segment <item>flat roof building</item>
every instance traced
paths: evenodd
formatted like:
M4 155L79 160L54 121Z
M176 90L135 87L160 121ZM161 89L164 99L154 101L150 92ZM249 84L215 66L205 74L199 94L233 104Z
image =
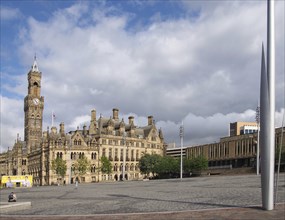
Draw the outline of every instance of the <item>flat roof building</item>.
M255 133L257 130L258 126L256 122L233 122L235 123L230 123L230 130L229 135L232 136L236 136L242 134L247 134L244 132L249 132L250 129L251 131L251 133Z

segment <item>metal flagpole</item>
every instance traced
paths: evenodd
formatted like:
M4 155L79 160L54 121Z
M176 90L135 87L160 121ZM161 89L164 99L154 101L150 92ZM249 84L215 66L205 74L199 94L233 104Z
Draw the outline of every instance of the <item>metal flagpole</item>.
M51 119L51 127L53 127L53 112L52 110Z
M181 148L180 155L181 153L180 158L180 178L182 181L183 175L183 152L182 154L183 150L182 152L183 144L183 135L184 133L183 120L182 123L180 127L180 136Z
M261 130L260 136L261 140L260 144L261 148L261 176L262 198L262 208L266 210L273 210L274 206L274 156L275 148L274 144L275 140L275 128L274 124L275 108L275 57L274 24L274 0L268 0L267 3L267 71L265 70L264 51L263 54L263 61L264 63L261 75L261 83L260 100L261 104L260 108L261 116L261 125L260 123Z

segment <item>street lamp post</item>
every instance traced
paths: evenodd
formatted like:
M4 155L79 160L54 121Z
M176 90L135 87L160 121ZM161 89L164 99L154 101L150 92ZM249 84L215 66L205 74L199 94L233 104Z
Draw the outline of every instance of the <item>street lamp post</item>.
M71 134L69 137L69 145L68 143L69 147L69 157L70 163L69 164L70 166L69 173L70 171L69 176L69 184L71 184L72 174L72 165L71 150L72 143Z
M126 157L125 153L126 155L126 149L125 151L126 145L126 132L124 132L123 135L123 160L122 175L122 179L124 182L125 178L125 167Z
M180 127L180 140L181 144L180 159L180 178L182 181L183 175L183 154L182 150L183 146L183 137L184 131L183 120L182 123Z

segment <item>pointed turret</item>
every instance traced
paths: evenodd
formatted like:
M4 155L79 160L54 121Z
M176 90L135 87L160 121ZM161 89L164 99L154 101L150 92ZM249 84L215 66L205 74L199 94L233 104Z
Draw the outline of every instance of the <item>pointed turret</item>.
M37 64L36 55L34 57L34 63L33 63L31 71L34 72L40 72Z
M164 140L164 138L163 133L161 127L159 130L159 136L162 141Z

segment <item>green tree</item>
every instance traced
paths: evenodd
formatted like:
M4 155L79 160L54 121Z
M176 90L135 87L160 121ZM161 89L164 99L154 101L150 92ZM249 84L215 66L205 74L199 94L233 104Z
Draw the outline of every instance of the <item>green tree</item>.
M165 156L167 157L161 157L161 158L155 166L155 168L154 168L156 175L157 173L160 178L168 178L173 177L178 175L180 171L180 160L174 158L170 156Z
M112 172L112 165L110 161L109 161L107 157L103 156L102 156L100 160L101 162L101 169L100 167L101 172L107 174L111 174Z
M87 171L90 167L90 163L87 158L86 156L82 156L81 158L77 159L74 165L74 173L77 178L80 177L84 176L87 172Z
M197 156L199 157L191 158L189 164L190 164L190 168L191 172L192 172L197 175L201 175L202 170L204 170L208 168L208 160L203 156Z
M67 166L66 161L61 158L57 157L59 158L57 158L53 160L52 161L52 169L59 177L64 178L65 174L66 176Z
M284 144L282 147L281 144L277 144L275 150L276 148L275 153L275 160L277 165L279 161L280 147L281 149L281 156L280 160L281 159L280 163L282 164L285 163L285 148Z
M161 156L156 154L150 155L151 154L146 154L140 159L139 164L139 166L141 173L146 174L148 177L151 172L154 176L155 170L155 166L159 161L161 158Z
M187 174L191 174L189 173L192 172L192 161L190 159L184 158L183 161L183 172Z

